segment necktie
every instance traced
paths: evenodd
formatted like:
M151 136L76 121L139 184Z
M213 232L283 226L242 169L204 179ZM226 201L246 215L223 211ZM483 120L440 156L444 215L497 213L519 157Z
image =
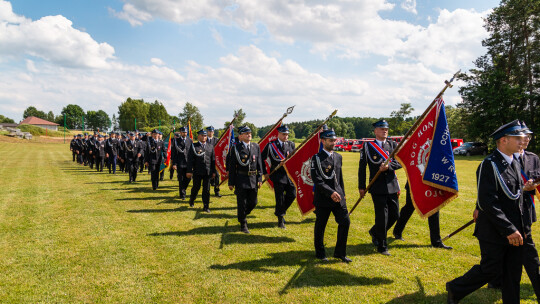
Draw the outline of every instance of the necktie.
M524 159L523 160L523 155L520 155L519 158L519 162L521 166L521 169L525 170Z

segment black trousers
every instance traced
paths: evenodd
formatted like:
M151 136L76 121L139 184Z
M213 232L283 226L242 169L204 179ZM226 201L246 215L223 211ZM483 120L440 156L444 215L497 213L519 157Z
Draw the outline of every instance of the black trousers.
M187 168L179 167L177 167L177 176L179 184L179 194L181 198L185 198L186 196L186 190L191 180L191 178L187 178L186 176Z
M80 151L79 152L77 155L77 163L82 164L83 164L83 153L84 152Z
M128 171L129 175L129 179L130 183L131 181L135 182L137 177L138 167L139 162L138 159L131 161L127 159L126 160L126 170Z
M257 200L258 188L250 189L235 188L235 193L237 197L237 214L238 220L241 224L246 222L246 218L257 205Z
M524 246L516 246L497 244L487 242L479 240L481 256L480 264L474 266L464 275L453 280L448 283L448 287L453 293L458 301L488 283L494 280L497 276L502 276L502 295L503 303L508 304L520 304L520 283L522 271L522 262Z
M403 232L408 221L415 210L413 203L411 198L410 191L406 191L406 203L401 209L399 213L399 217L393 230L394 235L401 236ZM428 217L428 224L430 232L430 236L431 244L435 246L442 243L440 234L439 215L439 211Z
M346 248L349 228L350 226L350 220L348 214L347 206L344 207L337 203L331 207L316 207L315 211L316 217L314 232L314 242L316 257L319 258L324 258L326 255L324 244L324 236L325 230L330 214L333 213L338 226L336 246L335 245L334 256L342 257L346 255Z
M93 169L94 163L95 163L94 154L90 154L89 151L87 152L86 153L88 161L88 163L91 169Z
M157 189L159 185L160 173L160 165L158 164L153 164L149 163L149 171L151 175L151 179L153 191Z
M219 184L220 186L220 177L219 173L216 173L215 177L211 178L210 181L211 184L214 188L214 193L217 195L220 191Z
M172 165L169 170L170 178L171 180L174 176L174 172L176 171L172 168Z
M296 189L293 184L288 184L278 183L274 182L274 190L276 203L275 210L275 215L279 217L280 216L285 216L288 209L296 197Z
M378 251L382 252L387 250L387 232L394 224L397 220L399 216L399 204L398 197L397 193L393 194L381 195L376 194L372 194L373 203L374 203L375 218L375 222L374 226L370 229L370 233L378 240Z
M121 160L118 162L119 170L122 172L124 172L125 164L125 160L121 159L123 160Z
M104 158L106 157L102 156L96 155L96 170L99 171L103 171L104 163Z
M72 151L73 161L74 163L76 159L76 155L77 155L75 151Z
M144 170L145 165L144 162L144 158L141 157L140 161L139 159L139 171L141 174Z
M115 174L116 173L117 159L117 155L109 155L109 159L108 164L109 173L113 172L111 173Z
M210 202L210 176L208 175L193 175L193 185L191 191L190 198L190 202L194 202L196 198L201 187L201 182L202 184L202 200L205 207L208 207Z

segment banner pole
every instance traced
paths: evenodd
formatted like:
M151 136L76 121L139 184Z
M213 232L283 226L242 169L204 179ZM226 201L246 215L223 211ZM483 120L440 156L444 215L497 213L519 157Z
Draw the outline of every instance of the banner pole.
M410 135L418 126L423 119L427 114L431 108L444 93L448 87L453 87L452 83L455 78L459 74L460 70L458 70L452 77L449 81L445 81L445 86L434 99L419 118L416 121L413 125L406 133L403 138L398 144L398 145L389 156L387 160L383 163L385 167L391 161L395 154L399 151ZM376 180L382 172L380 169L369 183L365 190L364 195L359 197L349 213L349 217L361 201Z

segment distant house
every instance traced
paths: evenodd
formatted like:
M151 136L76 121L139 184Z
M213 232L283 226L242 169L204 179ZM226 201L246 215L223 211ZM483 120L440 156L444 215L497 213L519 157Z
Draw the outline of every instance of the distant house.
M28 117L22 121L21 121L19 125L26 124L32 125L44 128L50 130L54 131L58 131L58 128L59 124L54 123L37 117L31 116Z

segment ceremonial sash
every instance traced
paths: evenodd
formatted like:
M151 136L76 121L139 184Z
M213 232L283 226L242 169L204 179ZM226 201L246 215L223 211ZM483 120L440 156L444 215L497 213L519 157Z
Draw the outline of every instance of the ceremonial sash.
M276 145L275 142L271 142L270 144L272 149L274 153L274 155L276 155L278 156L280 161L285 159L286 158Z
M389 155L389 153L381 147L375 142L368 142L368 143L381 157L385 161L388 159Z

